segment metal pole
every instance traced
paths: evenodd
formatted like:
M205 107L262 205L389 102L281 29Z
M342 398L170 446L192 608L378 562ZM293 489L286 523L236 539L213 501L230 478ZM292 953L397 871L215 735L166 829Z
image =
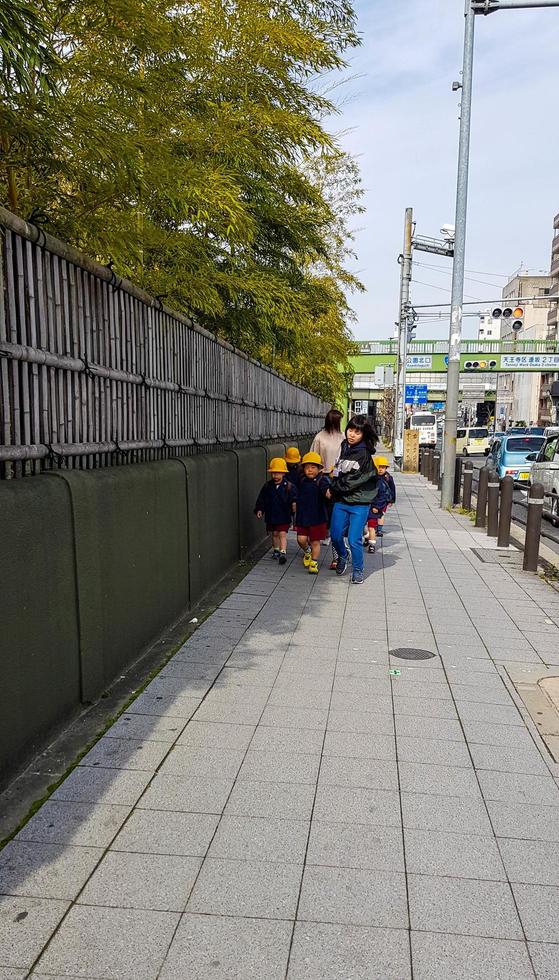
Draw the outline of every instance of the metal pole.
M459 504L460 498L460 491L462 475L462 466L464 461L462 457L456 457L454 463L454 478L453 503L455 505Z
M526 571L537 572L538 565L540 536L543 510L544 496L544 489L542 484L537 483L532 485L529 492L526 530L524 550L523 569Z
M544 7L554 7L559 6L559 0L473 0L473 6L476 13L488 14L506 9L522 9Z
M510 544L510 530L512 514L514 487L514 479L510 476L505 476L501 481L500 509L497 545L503 548L508 548Z
M464 467L464 471L462 505L463 509L467 511L471 510L472 485L473 479L473 462L467 461Z
M476 512L475 527L486 527L487 494L489 471L485 466L479 472L479 476Z
M461 345L463 291L464 287L466 224L470 133L475 14L470 0L466 0L460 128L456 204L454 255L452 283L446 404L445 423L445 464L441 497L441 507L449 509L453 502L453 486L456 452L456 436L459 394L460 353Z
M499 514L499 493L500 485L498 477L495 471L491 471L487 491L488 495L487 528L487 533L489 537L498 538Z
M432 481L439 489L440 477L440 466L441 460L440 453L434 453L434 461Z
M408 332L407 313L410 289L412 257L413 209L408 207L405 212L404 241L401 268L398 329L398 351L396 393L394 443L394 455L401 460L403 456L403 435L405 423L405 392Z

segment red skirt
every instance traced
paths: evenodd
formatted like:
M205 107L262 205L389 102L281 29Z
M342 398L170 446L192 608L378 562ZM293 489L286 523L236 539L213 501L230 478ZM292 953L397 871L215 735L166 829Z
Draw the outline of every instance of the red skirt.
M303 527L301 526L296 526L297 534L308 538L310 542L320 541L328 537L328 528L326 522L316 525Z
M267 531L270 533L288 532L290 528L290 524L284 523L286 524L267 524L266 527Z

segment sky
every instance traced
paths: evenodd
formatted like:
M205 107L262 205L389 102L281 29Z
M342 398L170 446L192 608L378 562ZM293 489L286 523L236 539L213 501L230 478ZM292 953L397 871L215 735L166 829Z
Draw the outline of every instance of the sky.
M358 318L352 330L358 340L392 336L397 313L399 280L397 258L402 249L404 210L413 206L417 235L440 237L441 225L454 222L459 103L460 93L451 92L452 81L461 78L464 0L356 0L362 46L351 54L343 85L334 90L340 113L331 123L346 148L358 158L362 172L366 211L355 223L357 260L353 267L368 291L351 299ZM466 268L471 281L465 281L465 299L493 301L509 276L521 266L532 271L549 269L553 217L559 210L559 140L557 127L559 82L559 8L499 11L487 17L476 16L476 34ZM411 295L415 304L450 301L451 259L416 252ZM417 339L449 336L447 318L430 323L419 323ZM477 336L477 319L464 320L464 337Z

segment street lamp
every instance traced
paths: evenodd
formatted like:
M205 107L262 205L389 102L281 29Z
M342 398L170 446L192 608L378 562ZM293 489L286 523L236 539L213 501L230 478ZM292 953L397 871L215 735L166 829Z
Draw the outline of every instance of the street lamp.
M460 356L462 329L462 313L465 267L465 247L469 156L475 16L491 14L501 9L515 9L559 6L559 0L466 0L462 82L453 84L453 90L462 89L457 182L454 248L449 338L446 415L445 419L444 452L445 464L442 484L441 507L450 508L454 502L454 486L456 451L456 438L459 390Z

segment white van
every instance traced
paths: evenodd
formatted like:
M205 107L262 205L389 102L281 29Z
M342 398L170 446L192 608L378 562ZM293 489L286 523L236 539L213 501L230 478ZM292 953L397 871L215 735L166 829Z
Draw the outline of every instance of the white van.
M490 447L489 433L487 427L469 427L457 429L456 454L465 456L478 455L488 455Z

